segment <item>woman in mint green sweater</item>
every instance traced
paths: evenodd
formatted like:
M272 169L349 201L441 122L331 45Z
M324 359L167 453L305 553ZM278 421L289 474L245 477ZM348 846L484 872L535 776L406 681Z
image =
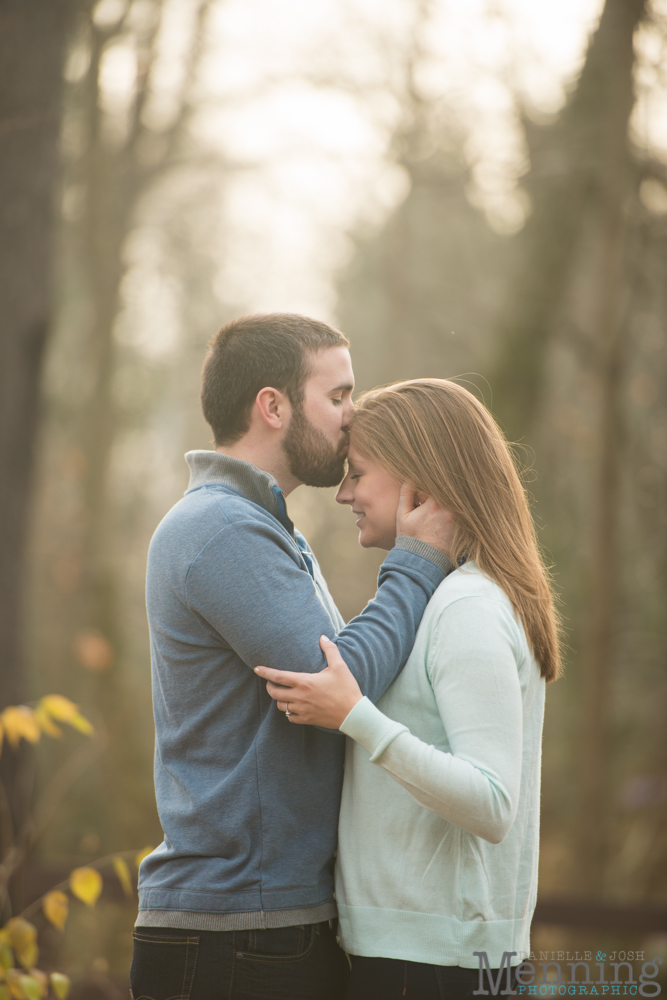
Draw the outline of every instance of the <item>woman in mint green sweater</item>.
M348 472L336 499L353 507L363 547L392 548L401 484L410 482L417 504L430 498L452 514L455 529L449 554L453 569L430 600L405 668L375 706L364 696L331 640L321 638L329 668L316 676L257 669L270 680L269 691L292 723L339 728L349 737L340 818L336 886L341 943L353 961L348 1000L459 998L488 988L487 969L496 982L503 968L500 993L511 989L512 971L530 954L529 931L536 898L539 832L540 761L545 685L559 673L558 624L527 501L506 442L491 415L477 399L456 383L436 379L404 382L363 395L353 420Z

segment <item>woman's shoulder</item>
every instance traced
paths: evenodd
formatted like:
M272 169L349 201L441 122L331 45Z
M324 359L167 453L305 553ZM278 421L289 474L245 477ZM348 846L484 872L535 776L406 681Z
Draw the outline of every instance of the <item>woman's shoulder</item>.
M438 587L432 600L436 600L441 609L454 602L464 598L479 598L496 602L507 608L512 608L509 599L501 587L489 577L483 573L473 561L468 561L450 573Z
M507 595L501 587L487 576L472 562L468 562L448 575L433 595L423 619L424 635L427 649L438 648L442 639L448 647L461 642L482 647L494 646L499 642L510 645L519 666L534 661L522 623L518 618Z
M509 630L515 640L523 647L525 639L522 626L518 621L508 596L499 585L483 573L474 562L469 561L450 573L436 590L428 606L424 619L425 625L428 619L429 631L436 630L441 619L451 619L452 615L465 620L469 628L476 628L476 621L486 631L490 628Z

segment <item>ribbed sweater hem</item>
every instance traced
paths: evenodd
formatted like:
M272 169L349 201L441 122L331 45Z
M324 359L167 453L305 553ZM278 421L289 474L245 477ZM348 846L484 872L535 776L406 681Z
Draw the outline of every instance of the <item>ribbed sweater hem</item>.
M371 754L370 758L371 762L375 762L394 739L402 733L408 731L408 727L391 719L376 708L365 695L350 711L341 725L340 730L348 736L361 744Z
M335 902L331 901L318 906L276 911L246 911L238 913L221 913L150 909L140 910L135 925L137 927L163 927L179 929L211 931L224 931L269 929L317 923L336 918L337 912Z
M446 576L455 568L450 559L443 552L428 544L416 538L405 536L398 536L395 541L395 547L406 549L415 553L436 564Z
M483 920L463 921L448 916L410 911L369 907L350 906L339 901L338 906L340 942L344 950L353 955L368 957L382 957L438 965L479 968L479 959L473 952L486 952L490 969L500 968L504 952L517 952L510 960L510 966L518 965L530 955L529 935L532 912L522 919L490 921Z

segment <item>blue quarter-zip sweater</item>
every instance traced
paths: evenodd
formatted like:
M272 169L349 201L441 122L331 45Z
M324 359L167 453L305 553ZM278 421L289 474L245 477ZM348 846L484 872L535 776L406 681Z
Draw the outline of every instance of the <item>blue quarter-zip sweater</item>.
M327 665L318 643L321 633L333 637L368 698L376 702L394 679L408 658L425 605L450 568L446 556L414 539L400 539L381 567L378 594L357 618L345 625L328 591L314 556L287 516L284 497L273 477L249 464L215 452L199 451L186 455L192 473L188 491L157 527L148 553L147 608L150 629L155 727L155 786L164 842L141 863L138 924L203 929L243 929L317 922L334 915L332 874L345 744L339 733L289 724L251 668L262 663L279 669L317 672Z

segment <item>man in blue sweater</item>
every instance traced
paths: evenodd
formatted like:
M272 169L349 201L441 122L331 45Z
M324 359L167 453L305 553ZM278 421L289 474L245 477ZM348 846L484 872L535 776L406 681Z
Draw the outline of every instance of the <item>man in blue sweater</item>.
M292 725L276 708L253 666L314 672L327 666L318 637L333 637L364 692L374 702L394 680L409 655L425 605L450 568L444 549L449 529L432 500L418 506L407 490L398 517L398 540L381 567L377 596L346 626L329 593L313 553L288 517L284 498L300 484L322 487L336 485L343 476L354 383L346 337L326 324L290 313L242 318L224 327L212 342L203 370L202 407L215 435L216 450L189 452L190 485L183 499L162 519L149 548L146 604L150 628L156 734L155 785L165 841L142 862L131 986L135 999L242 1000L340 1000L344 994L348 963L335 943L332 876L345 742L339 733Z

